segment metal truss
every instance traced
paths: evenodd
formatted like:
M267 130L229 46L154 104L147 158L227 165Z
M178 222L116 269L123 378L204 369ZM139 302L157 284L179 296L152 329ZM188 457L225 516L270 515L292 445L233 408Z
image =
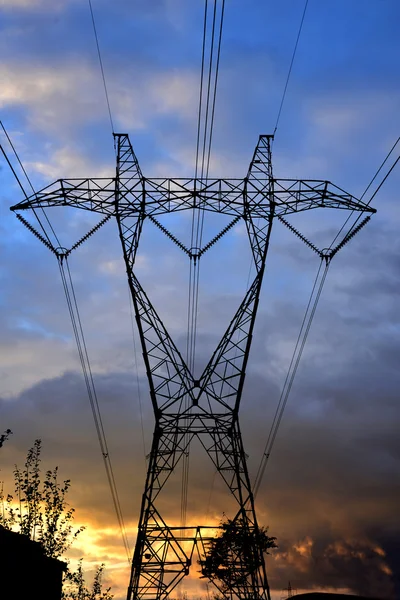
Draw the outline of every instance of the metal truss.
M141 342L155 418L155 427L142 502L127 599L164 600L189 572L196 547L202 569L218 588L223 596L242 600L270 598L263 551L257 542L259 531L238 418L245 376L273 222L290 214L317 208L329 208L371 213L376 211L327 181L274 179L272 171L271 150L272 135L260 135L246 177L242 179L148 179L143 176L127 134L116 134L117 162L116 177L107 179L77 179L59 180L11 209L18 210L40 207L70 206L102 214L105 218L116 217ZM244 220L255 267L255 276L235 314L200 377L196 378L189 368L135 274L135 259L145 219L157 227L192 260L197 260L240 220ZM181 528L170 526L162 516L161 492L195 437L199 439L237 505L237 511L230 524L242 532L245 546L231 550L226 575L213 576L203 568L207 561L211 540L210 531L204 524L186 528L183 536ZM157 216L167 213L195 209L226 214L232 217L230 224L202 248L189 249L157 220ZM286 222L290 229L322 257L322 252ZM85 240L95 228L73 246Z

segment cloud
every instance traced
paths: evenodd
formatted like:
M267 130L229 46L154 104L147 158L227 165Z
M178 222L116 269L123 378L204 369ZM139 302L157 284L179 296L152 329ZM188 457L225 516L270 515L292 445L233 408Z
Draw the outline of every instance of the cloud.
M1 0L0 9L9 10L13 9L20 10L27 10L31 11L32 9L37 10L60 10L65 8L69 6L75 2L75 0Z
M297 591L313 589L310 585L310 572L313 573L313 584L314 589L344 589L348 592L369 597L393 597L394 590L390 580L392 573L386 561L385 551L379 546L375 545L368 540L336 540L328 535L325 540L321 535L315 540L307 537L297 543L286 548L284 542L271 560L277 576L282 566L285 570L290 564L291 578L296 580Z
M48 131L50 127L54 132L78 127L89 120L95 121L105 117L106 106L98 66L74 56L68 60L45 66L33 63L28 66L20 63L3 64L0 70L0 74L3 84L0 93L0 104L3 108L21 106L26 109L30 126L41 131ZM176 115L183 119L194 119L196 115L193 107L198 85L194 72L175 69L169 72L152 72L147 74L136 67L135 73L130 75L128 79L118 70L109 76L109 87L110 99L116 122L121 128L140 129L159 116Z
M41 175L45 180L53 182L58 179L97 177L102 178L114 177L114 169L112 164L100 165L98 161L93 161L86 153L80 152L73 144L55 149L48 154L48 161L26 161L26 167L29 172L34 172Z

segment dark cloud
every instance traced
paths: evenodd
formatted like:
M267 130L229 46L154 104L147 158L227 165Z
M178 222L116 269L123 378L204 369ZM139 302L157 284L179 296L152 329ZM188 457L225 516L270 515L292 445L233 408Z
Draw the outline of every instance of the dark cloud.
M388 565L389 560L381 546L374 546L375 540L348 540L340 539L329 531L324 532L320 531L314 539L306 538L296 545L281 542L279 550L275 554L271 562L273 576L271 580L272 586L277 585L289 571L291 583L295 580L298 591L306 589L333 589L346 590L357 595L374 598L396 598L394 585L391 579L391 571Z

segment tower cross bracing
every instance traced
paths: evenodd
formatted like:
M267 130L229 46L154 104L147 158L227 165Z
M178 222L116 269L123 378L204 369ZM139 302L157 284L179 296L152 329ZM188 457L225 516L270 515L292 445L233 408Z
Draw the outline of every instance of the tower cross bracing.
M155 420L155 425L142 502L127 599L164 600L189 572L195 549L204 567L211 538L207 524L194 524L183 529L168 524L162 510L160 499L167 482L195 437L199 440L224 482L236 505L236 513L230 521L232 527L241 531L244 544L231 550L228 569L219 571L218 577L209 576L225 597L266 600L270 597L263 552L259 542L259 530L239 422L239 410L273 222L277 219L285 221L287 215L316 208L327 208L372 213L374 209L327 181L278 179L273 178L271 151L272 135L260 135L246 176L242 179L160 178L144 178L127 134L115 134L117 157L116 174L114 178L61 179L13 207L14 211L60 206L68 206L102 214L102 222L112 217L116 218L142 348ZM182 355L143 288L135 272L135 261L145 219L150 220L193 261L197 261L237 222L244 221L251 250L255 274L238 308L201 375L197 379ZM200 248L188 248L157 220L163 214L188 210L206 211L228 215L233 220L212 241ZM310 247L328 261L333 252L322 252L289 225ZM61 258L69 254L70 250L56 248L44 242ZM72 247L85 240L92 231Z

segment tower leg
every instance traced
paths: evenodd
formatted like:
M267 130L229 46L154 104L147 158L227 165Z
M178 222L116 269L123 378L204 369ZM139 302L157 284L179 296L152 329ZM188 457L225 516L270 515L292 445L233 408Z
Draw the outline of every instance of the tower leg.
M161 509L156 507L159 502L159 494L185 452L188 442L186 432L178 432L178 427L172 424L168 431L163 431L158 421L155 427L140 515L137 539L132 564L131 578L128 593L128 600L141 598L152 600L160 600L167 597L184 576L188 574L193 549L179 537L177 527L169 527L161 514Z
M236 417L232 417L231 423L227 423L226 428L216 427L211 434L212 445L207 447L207 451L236 501L238 506L237 514L223 523L223 527L219 537L209 543L206 558L202 563L202 571L220 590L223 594L242 599L262 599L269 600L270 596L265 567L264 550L261 542L262 538L255 514L254 501L249 478L246 459L239 424Z

